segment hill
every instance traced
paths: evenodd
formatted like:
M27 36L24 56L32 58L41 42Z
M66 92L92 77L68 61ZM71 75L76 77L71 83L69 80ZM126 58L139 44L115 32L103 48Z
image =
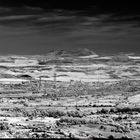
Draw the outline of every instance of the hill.
M77 48L79 49L71 50L60 50L52 51L47 54L49 56L51 56L55 58L56 57L77 57L84 56L97 55L96 53L86 48Z

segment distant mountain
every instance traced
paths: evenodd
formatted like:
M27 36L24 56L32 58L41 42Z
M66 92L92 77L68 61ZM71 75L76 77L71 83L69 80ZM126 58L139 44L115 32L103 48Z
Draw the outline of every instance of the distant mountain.
M55 58L56 57L77 57L84 56L97 55L96 53L86 48L77 48L79 49L71 50L60 50L52 51L47 54L47 56L50 56Z

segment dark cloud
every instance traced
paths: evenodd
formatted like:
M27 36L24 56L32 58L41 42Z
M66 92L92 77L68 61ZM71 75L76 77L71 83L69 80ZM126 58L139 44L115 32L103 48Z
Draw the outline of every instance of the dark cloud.
M140 15L137 6L130 5L126 6L126 3L121 5L113 3L111 6L106 3L101 3L101 4L96 1L92 2L79 3L78 5L74 2L64 2L64 7L60 2L56 1L53 3L48 1L44 3L42 0L37 2L30 0L28 2L23 0L18 0L21 2L10 3L6 4L6 2L0 2L0 40L1 44L0 48L0 52L5 54L7 53L30 54L46 53L48 51L52 49L71 49L83 47L86 48L86 47L98 52L98 53L102 52L109 53L123 51L127 51L140 52L139 46L140 44Z

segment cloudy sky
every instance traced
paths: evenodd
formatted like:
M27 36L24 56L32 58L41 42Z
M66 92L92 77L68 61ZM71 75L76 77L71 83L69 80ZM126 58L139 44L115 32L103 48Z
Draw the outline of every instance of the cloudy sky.
M140 53L140 9L138 4L133 2L129 3L122 3L118 1L110 3L104 2L91 1L85 0L87 1L77 3L73 1L67 0L64 1L60 0L1 0L0 3L0 54L44 54L51 50L63 49L87 48L91 49L97 53L109 54L121 52L131 52Z

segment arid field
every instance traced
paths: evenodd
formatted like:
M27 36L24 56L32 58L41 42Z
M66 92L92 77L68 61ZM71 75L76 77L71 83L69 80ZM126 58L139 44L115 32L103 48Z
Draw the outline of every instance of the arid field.
M64 138L87 139L129 139L140 140L140 56L136 56L132 54L122 54L114 56L99 56L94 54L81 56L66 56L58 53L54 57L51 53L48 55L24 56L10 55L0 57L0 133L0 138Z

